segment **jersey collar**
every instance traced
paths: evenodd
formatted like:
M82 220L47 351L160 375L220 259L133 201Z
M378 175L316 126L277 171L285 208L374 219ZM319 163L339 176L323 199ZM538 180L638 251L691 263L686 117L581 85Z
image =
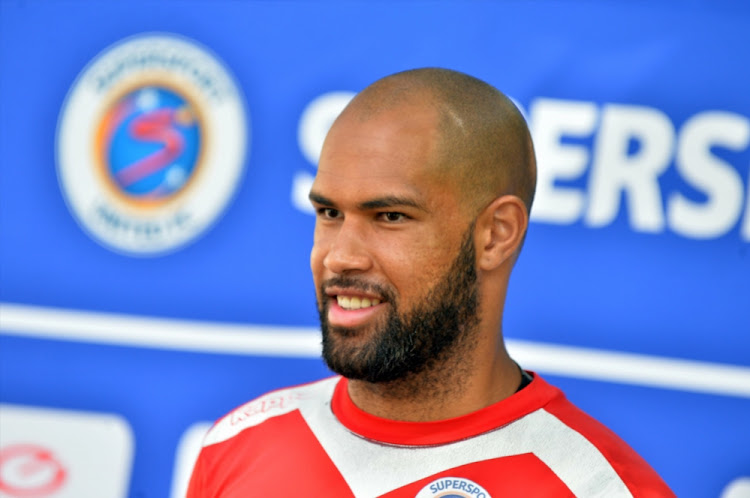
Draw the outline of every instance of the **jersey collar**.
M469 438L501 427L525 415L543 407L557 396L563 397L562 392L550 385L539 376L532 373L534 378L525 388L505 399L477 411L461 416L449 419L427 422L409 422L386 419L364 412L353 403L348 393L348 379L341 378L335 388L332 399L332 410L337 419L350 431L367 439L394 445L438 445Z

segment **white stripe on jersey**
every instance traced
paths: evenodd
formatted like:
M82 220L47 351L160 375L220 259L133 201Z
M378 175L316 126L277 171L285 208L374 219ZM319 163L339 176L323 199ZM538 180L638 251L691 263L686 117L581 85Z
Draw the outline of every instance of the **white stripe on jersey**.
M217 422L211 429L204 440L203 447L225 441L239 434L244 429L258 425L271 418L291 412L300 408L304 404L315 405L326 404L330 413L330 401L339 377L332 377L305 385L272 391L239 407Z

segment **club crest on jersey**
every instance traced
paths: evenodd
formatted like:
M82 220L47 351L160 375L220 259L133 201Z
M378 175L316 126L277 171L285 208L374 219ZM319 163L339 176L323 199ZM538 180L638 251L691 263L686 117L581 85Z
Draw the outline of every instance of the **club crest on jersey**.
M194 42L178 36L163 34L145 34L129 38L110 47L93 59L77 78L64 103L58 124L56 156L59 182L69 208L79 223L95 240L112 249L134 255L151 255L170 251L189 242L209 228L226 206L239 184L245 158L247 122L240 93L229 72L215 56Z
M415 498L490 498L492 497L484 488L469 479L456 477L442 477L431 482L421 489Z

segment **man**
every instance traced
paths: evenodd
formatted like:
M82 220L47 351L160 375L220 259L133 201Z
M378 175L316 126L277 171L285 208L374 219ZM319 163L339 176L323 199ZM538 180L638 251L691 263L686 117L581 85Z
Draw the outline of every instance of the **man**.
M391 75L371 85L355 97L334 123L326 139L310 197L317 214L311 264L321 321L324 360L340 377L270 393L241 407L218 422L207 436L193 474L188 497L304 496L315 497L475 497L661 497L674 495L648 465L610 431L571 405L561 392L533 373L522 371L505 350L501 326L510 273L524 239L534 192L536 169L531 138L522 116L508 99L488 84L467 75L443 69L420 69Z

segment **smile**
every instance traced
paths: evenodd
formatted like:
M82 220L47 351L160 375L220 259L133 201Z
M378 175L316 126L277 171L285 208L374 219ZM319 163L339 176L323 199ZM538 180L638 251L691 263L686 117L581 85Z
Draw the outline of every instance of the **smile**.
M342 308L346 310L356 310L364 308L368 308L380 304L380 299L373 299L365 297L362 298L354 296L350 297L346 296L337 295L337 304Z
M364 325L382 312L382 307L384 303L383 298L376 298L372 296L332 294L328 296L331 300L331 304L328 308L327 313L328 320L331 325L341 327L358 327Z

